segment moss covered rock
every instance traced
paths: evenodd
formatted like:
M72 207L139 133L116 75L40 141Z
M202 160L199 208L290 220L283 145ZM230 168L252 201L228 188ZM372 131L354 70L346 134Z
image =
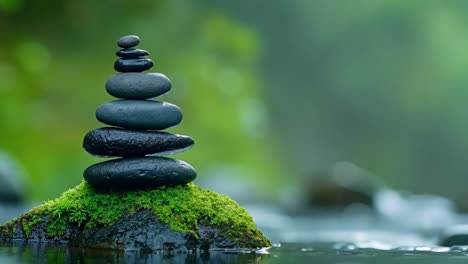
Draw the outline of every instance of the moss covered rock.
M227 196L221 195L199 187L193 184L168 188L162 188L150 191L136 191L132 192L103 194L95 192L87 183L83 182L73 189L67 191L61 197L50 201L0 226L0 240L23 240L29 242L52 242L67 243L75 246L95 248L106 248L124 250L148 250L152 251L165 250L183 251L188 250L220 248L251 248L266 247L271 244L256 227L255 223L245 210Z

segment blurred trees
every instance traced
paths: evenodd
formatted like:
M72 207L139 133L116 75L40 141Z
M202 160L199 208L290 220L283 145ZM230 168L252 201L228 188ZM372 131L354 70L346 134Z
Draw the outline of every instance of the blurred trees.
M441 193L454 197L465 191L465 186L468 181L468 166L466 160L468 156L468 54L468 1L383 1L361 0L345 1L309 0L281 1L225 1L218 5L227 7L224 11L232 13L259 30L265 44L263 62L266 79L266 90L275 133L291 164L304 177L309 177L317 171L325 170L340 161L350 161L373 173L392 186L416 191Z
M195 148L177 157L188 161L198 169L200 177L206 177L205 172L227 167L238 169L240 177L255 178L265 183L258 188L273 188L279 184L280 164L277 160L276 151L270 139L268 119L262 100L262 82L255 68L262 48L256 33L206 5L196 5L189 1L151 1L147 0L129 1L38 1L0 0L0 107L0 147L14 154L25 166L31 177L30 199L52 198L67 188L76 185L82 178L82 170L98 160L84 152L81 147L82 139L87 131L104 125L97 122L94 116L95 109L102 103L113 99L105 93L104 84L107 78L114 73L113 65L117 39L126 34L136 34L142 38L141 48L148 50L156 65L153 70L166 74L173 82L172 92L160 99L179 105L184 112L184 119L180 126L169 131L193 136L196 142Z
M12 152L26 165L33 181L32 198L50 197L77 183L84 168L97 160L81 150L81 139L88 130L101 126L94 118L94 110L102 103L112 99L104 91L104 82L113 72L115 41L123 34L139 34L142 38L141 47L150 51L156 63L155 70L167 74L173 82L173 91L162 99L180 105L185 117L181 125L171 131L194 136L196 148L179 156L193 164L200 172L200 177L215 175L227 167L247 179L257 179L265 189L274 188L300 174L306 181L314 174L328 169L340 161L349 161L371 172L392 186L423 192L433 192L457 196L464 191L468 169L465 159L468 155L468 123L466 102L468 98L468 30L467 3L463 1L380 1L364 0L342 1L315 0L273 1L264 0L250 1L204 0L195 4L190 1L90 1L39 1L0 0L0 118L0 147ZM280 165L289 162L287 178ZM280 145L283 155L277 156L276 143ZM270 124L277 142L271 142ZM258 61L262 61L262 71L258 70Z

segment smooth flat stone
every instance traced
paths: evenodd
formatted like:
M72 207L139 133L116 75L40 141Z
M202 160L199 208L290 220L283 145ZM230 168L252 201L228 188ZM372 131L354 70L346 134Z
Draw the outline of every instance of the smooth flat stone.
M171 82L166 76L160 73L141 73L130 72L126 73L119 73L112 76L108 79L105 86L108 93L113 96L118 98L133 99L147 99L163 95L171 89Z
M103 162L92 165L84 171L84 177L87 182L98 191L102 192L115 191L148 190L164 186L173 186L186 184L193 181L196 177L196 172L194 168L184 161L162 157L142 157L136 158L117 159Z
M121 49L116 52L116 55L123 58L137 58L147 56L151 54L148 51L140 49Z
M134 35L128 35L119 39L118 43L117 43L119 47L124 48L131 48L136 46L140 43L140 39L138 36Z
M90 154L102 156L133 157L143 156L151 154L156 154L163 155L167 153L172 154L184 151L193 146L194 142L191 137L163 132L153 131L142 131L128 130L117 128L100 128L88 132L84 138L83 147Z
M119 72L140 72L145 71L150 69L154 66L154 62L151 59L147 58L140 58L136 59L118 59L114 64L114 69Z
M146 100L118 100L116 101L108 102L101 105L96 111L96 116L99 121L109 125L140 130L162 130L176 125L180 123L182 119L182 113L179 107L170 103Z

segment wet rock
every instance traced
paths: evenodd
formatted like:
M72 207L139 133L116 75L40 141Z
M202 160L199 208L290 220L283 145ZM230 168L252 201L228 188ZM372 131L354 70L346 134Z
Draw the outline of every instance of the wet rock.
M181 122L182 118L182 111L175 105L164 102L144 100L119 100L105 103L96 110L96 116L99 121L104 123L110 125L132 129L155 130L161 130L175 126Z
M458 246L468 245L468 225L457 225L446 228L442 233L441 233L439 241L439 245L447 247Z
M147 99L163 95L171 89L171 82L166 76L160 73L136 73L130 72L128 73L119 73L112 76L106 81L106 90L111 95L118 98L133 99Z
M140 72L145 71L151 69L154 65L154 63L151 59L147 58L138 58L136 59L119 59L115 61L114 65L114 69L119 72Z
M26 234L22 225L18 224L14 225L15 232L7 237L0 235L0 241L6 241L15 240L16 242L41 243L63 243L82 248L109 249L130 251L157 252L184 252L200 250L221 249L232 249L244 247L254 249L268 246L267 242L262 245L262 241L257 241L258 244L253 243L249 245L241 245L237 242L220 233L219 229L208 226L200 225L197 231L197 237L190 233L183 233L177 232L171 229L168 224L163 224L154 213L148 210L142 210L133 214L129 213L124 215L115 224L108 226L101 226L87 230L83 232L80 227L73 225L67 225L66 235L62 237L51 237L47 235L47 217L41 215L42 224L36 226L32 229L30 234Z
M245 248L252 249L271 246L269 242L256 227L251 217L238 204L226 197L193 185L159 189L155 190L118 193L97 193L84 181L79 186L64 193L61 197L46 203L0 226L0 241L14 241L22 243L64 243L82 248L92 248L122 250L132 250L148 252L186 252L190 250L227 249Z
M353 164L348 162L340 162L335 164L327 171L325 171L313 176L311 181L306 184L306 193L308 202L311 206L318 207L346 207L352 204L362 204L372 206L374 193L380 188L378 184L372 180L368 174Z
M88 245L89 247L134 250L145 249L149 251L152 250L173 251L177 252L198 249L207 250L211 248L234 248L239 246L235 243L219 235L218 231L214 228L203 226L198 230L199 238L195 238L194 234L185 234L172 231L167 224L162 224L152 211L143 210L131 215L126 215L114 225L110 227L103 227L81 235L72 240L70 244L78 246L81 245Z
M164 186L170 186L183 185L193 181L196 177L196 172L194 168L184 161L162 157L143 157L139 158L133 158L117 159L103 162L92 165L84 171L84 178L89 184L97 190L102 192L117 191L144 190L149 190Z
M136 46L140 43L140 39L138 36L134 35L128 35L119 39L119 40L117 43L119 47L124 48L131 48Z
M140 49L122 49L116 52L116 54L117 56L128 59L132 59L147 56L151 54L148 51Z
M173 154L184 151L193 146L194 142L191 137L163 132L153 131L146 131L128 130L116 128L101 128L90 131L86 135L83 144L84 149L91 154L102 156L132 157L143 156L150 154L156 154L160 155L169 154Z
M161 130L178 125L182 120L182 112L177 106L169 103L149 100L144 100L161 95L171 90L171 83L167 77L159 73L139 73L154 66L150 59L140 57L140 55L148 55L147 51L135 49L128 49L138 44L140 39L136 36L126 36L119 41L118 45L124 48L115 54L125 57L117 60L114 66L116 70L124 73L114 75L106 81L106 90L113 96L125 99L105 103L96 110L96 118L102 123L123 128L106 128L93 130L84 137L83 147L93 155L121 157L123 158L95 164L85 170L84 175L85 180L98 191L105 192L120 192L142 190L149 190L165 186L183 185L194 180L196 176L195 169L185 162L166 158L156 158L144 157L148 155L166 155L187 149L193 145L193 140L189 137L159 132L150 130Z

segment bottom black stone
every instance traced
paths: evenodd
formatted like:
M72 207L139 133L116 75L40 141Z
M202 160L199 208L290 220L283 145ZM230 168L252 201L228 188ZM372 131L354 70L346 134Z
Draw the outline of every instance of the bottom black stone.
M84 177L87 182L98 191L103 192L117 191L148 190L164 186L173 186L186 184L193 181L196 177L196 172L194 168L184 161L162 157L142 157L138 158L116 159L103 162L92 165L84 171Z

